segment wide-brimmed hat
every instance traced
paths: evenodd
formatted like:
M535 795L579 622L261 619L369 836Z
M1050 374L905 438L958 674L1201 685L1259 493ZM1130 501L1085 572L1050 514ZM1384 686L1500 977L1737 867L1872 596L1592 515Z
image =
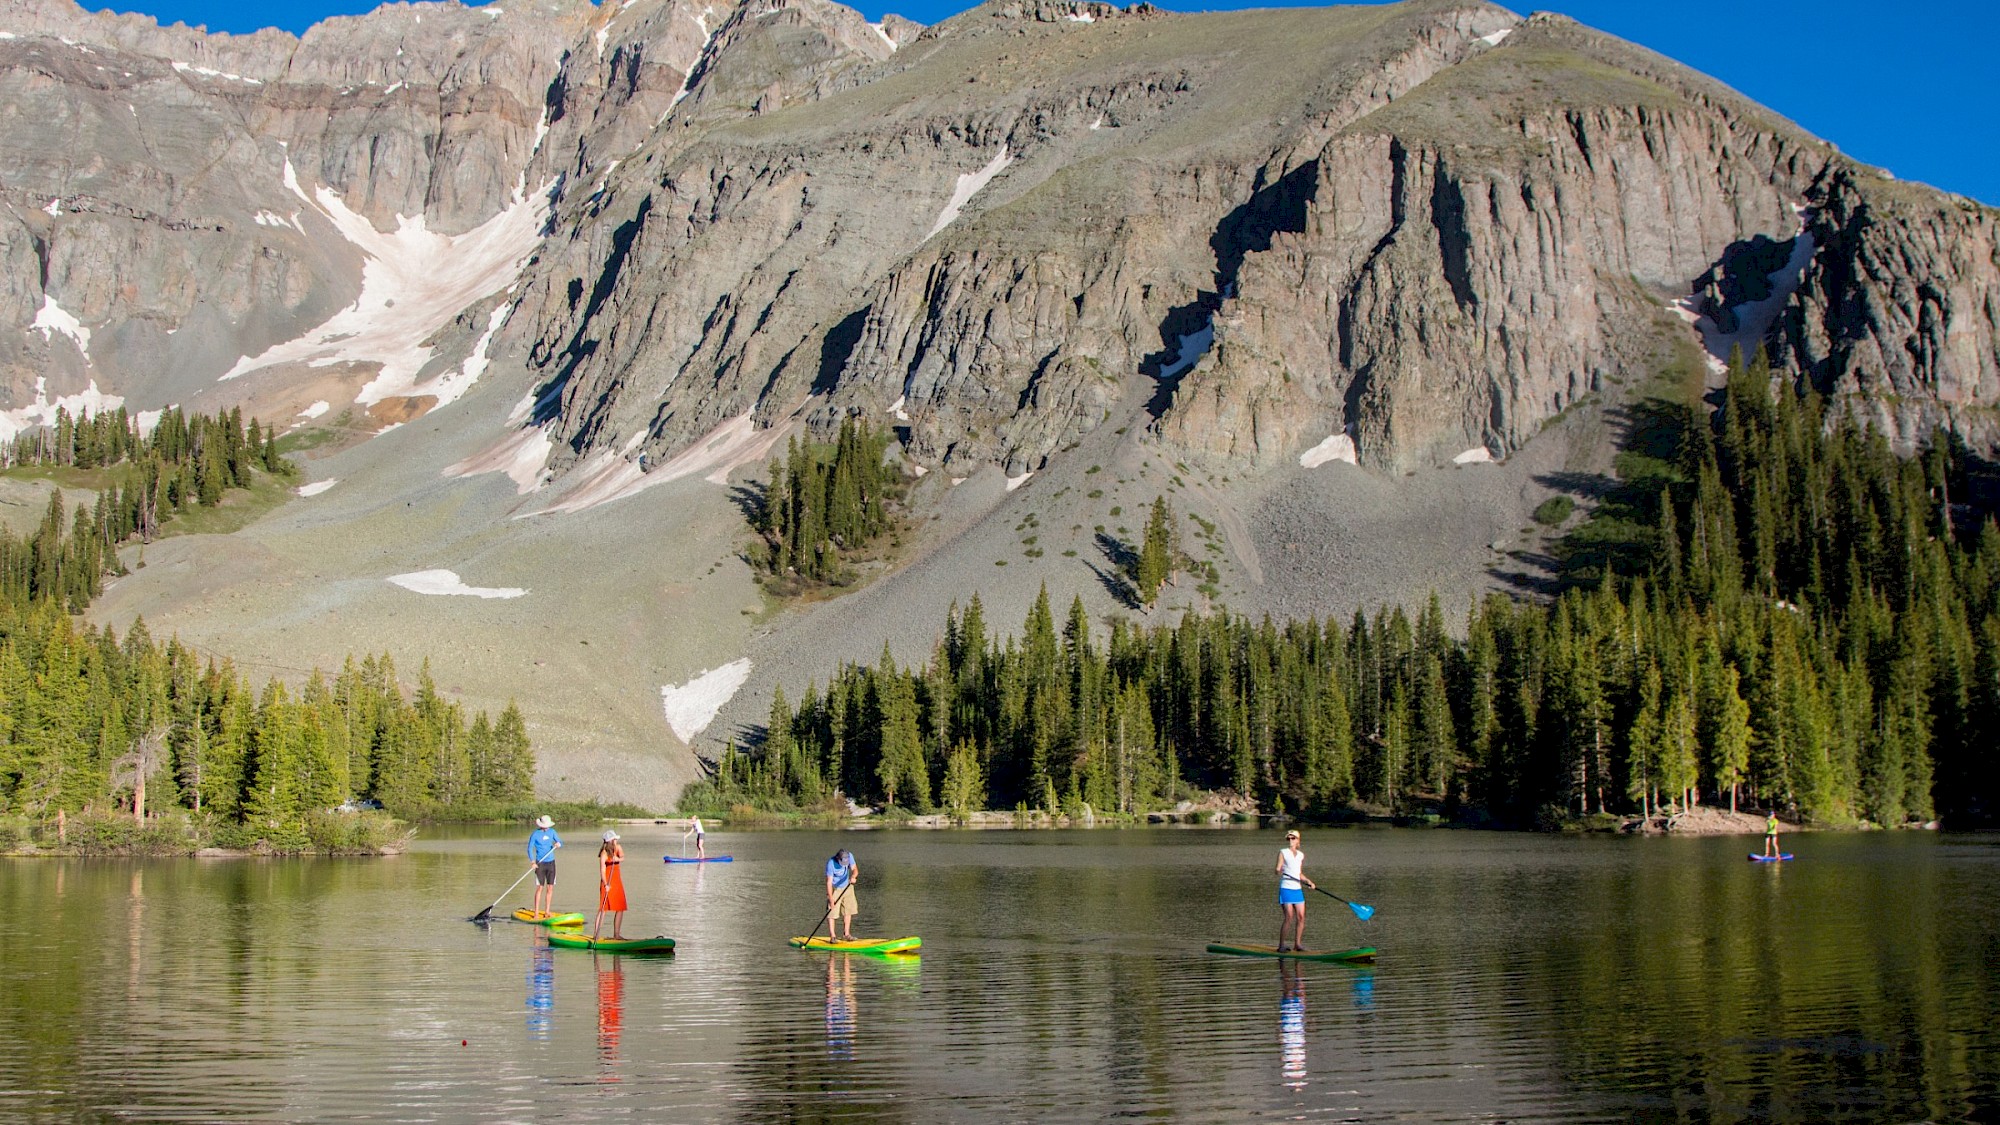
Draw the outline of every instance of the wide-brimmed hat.
M535 822L536 826L540 828L551 828L553 823L551 818L545 814L538 817Z
M613 830L607 829L603 834L603 842L611 842L620 839L619 835Z

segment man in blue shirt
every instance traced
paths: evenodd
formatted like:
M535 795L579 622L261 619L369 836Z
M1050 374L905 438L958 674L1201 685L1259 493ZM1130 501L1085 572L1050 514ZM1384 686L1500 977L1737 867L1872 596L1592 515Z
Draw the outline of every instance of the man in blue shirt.
M855 885L858 875L858 869L851 852L841 848L825 864L826 885L829 917L837 920L843 931L841 941L852 941L852 922L858 908L855 893ZM830 921L828 929L831 936L834 923Z
M535 869L536 885L533 910L538 916L552 911L553 889L555 881L554 851L563 845L553 826L552 819L545 814L536 819L536 829L528 839L527 850Z

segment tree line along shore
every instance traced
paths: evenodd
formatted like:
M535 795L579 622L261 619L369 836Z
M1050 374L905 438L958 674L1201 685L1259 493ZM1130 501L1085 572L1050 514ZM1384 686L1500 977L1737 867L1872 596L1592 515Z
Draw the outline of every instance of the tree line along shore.
M532 796L533 753L521 714L511 702L498 717L473 714L439 696L426 667L407 691L388 655L351 658L332 676L315 671L297 688L273 677L260 685L235 667L171 640L160 644L139 620L122 638L75 618L120 569L118 547L154 538L182 511L221 504L228 493L294 475L270 431L238 414L187 417L172 409L146 434L122 411L74 420L60 410L54 425L21 436L5 448L7 468L77 474L99 494L95 504L66 511L58 490L37 530L22 539L0 530L0 852L170 854L222 849L264 852L369 853L395 849L408 837L404 818L508 816Z
M2000 531L1971 501L1989 469L1943 430L1909 458L1807 389L1776 385L1762 357L1734 363L1718 410L1668 393L1635 406L1615 478L1591 483L1593 510L1562 538L1558 594L1544 601L1489 594L1451 621L1435 596L1414 616L1395 606L1343 622L1251 620L1223 609L1185 614L1175 624L1093 623L1076 599L1059 625L1045 589L1015 636L995 636L977 597L947 614L928 661L841 665L793 702L778 693L761 744L727 748L682 799L682 810L749 816L840 815L848 797L902 815L970 816L994 808L1068 819L1129 817L1220 789L1247 796L1259 812L1335 820L1365 811L1455 823L1542 828L1658 821L1701 807L1776 809L1790 821L1821 827L1986 823L1995 815L1996 756L1987 737L2000 712Z

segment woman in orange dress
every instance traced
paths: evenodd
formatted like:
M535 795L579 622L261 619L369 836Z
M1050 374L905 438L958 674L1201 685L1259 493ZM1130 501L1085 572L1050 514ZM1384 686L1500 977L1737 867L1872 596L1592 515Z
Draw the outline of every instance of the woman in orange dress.
M627 901L620 872L623 856L618 834L611 829L604 832L599 854L600 870L600 899L596 920L593 927L593 941L601 927L605 914L610 913L613 923L612 940L623 940L622 929L623 914L627 909Z

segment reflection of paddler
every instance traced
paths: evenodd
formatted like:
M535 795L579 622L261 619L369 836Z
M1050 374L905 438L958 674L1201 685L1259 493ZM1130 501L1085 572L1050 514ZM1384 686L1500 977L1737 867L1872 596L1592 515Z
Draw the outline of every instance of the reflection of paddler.
M852 959L850 955L836 955L828 959L826 986L825 1017L828 1052L834 1057L844 1059L851 1057L856 1024Z
M531 1039L545 1040L550 1037L555 994L554 985L554 960L552 947L538 933L531 958L531 964L527 979L528 989L526 1005L529 1011L527 1024Z
M1297 961L1280 960L1281 991L1279 1009L1280 1021L1281 1069L1285 1085L1296 1090L1306 1085L1307 1063L1305 1025L1305 998L1303 976Z
M600 961L597 970L598 1028L598 1045L601 1062L607 1066L617 1063L622 1032L622 1007L624 984L621 958L614 956L594 959ZM606 1080L617 1081L616 1075L611 1075Z

